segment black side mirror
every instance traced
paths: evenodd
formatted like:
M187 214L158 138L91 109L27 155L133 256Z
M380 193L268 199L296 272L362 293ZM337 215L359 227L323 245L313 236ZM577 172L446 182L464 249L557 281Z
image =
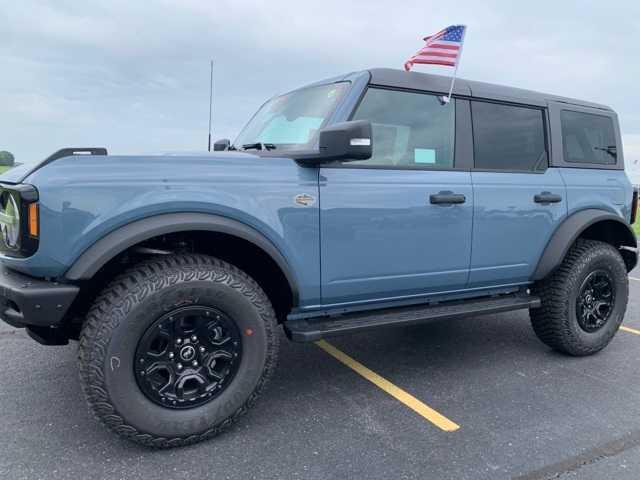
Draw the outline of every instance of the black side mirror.
M228 149L230 145L230 140L228 139L222 139L215 142L214 141L213 150L216 151L224 151Z
M293 155L293 158L305 164L313 165L333 161L350 161L365 160L370 158L372 154L373 143L372 138L372 127L370 121L349 121L332 125L321 130L319 134L319 148L318 152L302 152Z

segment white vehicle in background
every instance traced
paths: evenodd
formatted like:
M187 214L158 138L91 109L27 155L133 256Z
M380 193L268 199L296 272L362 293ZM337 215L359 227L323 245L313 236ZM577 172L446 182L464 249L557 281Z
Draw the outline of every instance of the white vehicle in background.
M634 160L629 163L627 170L628 175L631 182L636 188L640 188L640 160Z

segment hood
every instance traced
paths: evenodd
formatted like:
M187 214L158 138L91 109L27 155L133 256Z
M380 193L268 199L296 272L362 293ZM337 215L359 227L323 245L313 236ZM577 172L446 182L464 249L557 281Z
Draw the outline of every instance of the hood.
M59 158L53 162L40 166L27 166L13 169L0 176L0 180L9 183L18 183L23 182L37 185L42 182L59 181L71 183L75 181L88 182L95 181L100 183L104 180L123 180L134 183L138 182L159 181L171 183L178 179L186 180L190 179L199 180L215 171L216 174L251 175L252 168L276 160L292 162L290 159L262 158L258 155L241 152L216 152L199 154L123 155L85 155Z
M13 174L9 177L0 177L0 181L15 182L24 182L38 186L44 184L100 184L109 183L135 185L142 184L171 185L175 184L198 183L214 179L252 181L259 183L264 180L265 168L274 167L285 164L290 165L294 160L278 157L262 157L258 155L242 152L230 152L226 151L202 154L179 154L134 156L88 155L65 157L46 164L27 173L26 177L21 178L26 172L8 172Z
M261 160L259 155L242 152L226 152L168 152L159 154L118 156L114 155L82 155L61 157L54 160L47 159L39 163L23 164L11 169L0 175L0 183L16 184L25 182L29 183L33 177L41 177L41 172L51 172L61 168L65 170L72 166L83 170L82 175L86 178L90 173L86 169L96 168L96 172L104 173L105 170L135 168L139 167L148 168L154 164L166 167L168 165L177 169L180 164L224 163L250 159ZM128 163L123 167L122 162Z
M6 183L13 184L21 183L23 180L35 166L34 164L22 164L7 171L0 175L0 182Z

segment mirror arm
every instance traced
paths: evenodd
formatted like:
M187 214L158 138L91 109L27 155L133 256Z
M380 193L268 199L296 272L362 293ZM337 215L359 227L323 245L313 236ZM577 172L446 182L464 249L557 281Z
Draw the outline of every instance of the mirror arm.
M309 166L311 167L342 160L346 160L348 157L344 155L336 155L330 156L322 154L319 150L314 151L302 152L292 152L286 155L299 163L304 166Z

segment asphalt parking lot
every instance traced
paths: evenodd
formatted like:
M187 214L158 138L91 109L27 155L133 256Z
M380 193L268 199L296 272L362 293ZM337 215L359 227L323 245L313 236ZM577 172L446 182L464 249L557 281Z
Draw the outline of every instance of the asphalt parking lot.
M80 391L76 367L76 343L63 347L43 347L30 340L23 331L0 325L0 477L14 480L63 478L242 479L418 478L451 479L500 479L601 478L632 479L640 478L640 280L631 280L629 306L624 326L609 347L594 357L577 359L554 353L535 338L526 312L508 313L332 339L327 345L293 344L283 339L278 372L258 405L227 433L204 444L168 451L153 451L122 440L108 432L89 415ZM631 276L640 279L640 269Z

